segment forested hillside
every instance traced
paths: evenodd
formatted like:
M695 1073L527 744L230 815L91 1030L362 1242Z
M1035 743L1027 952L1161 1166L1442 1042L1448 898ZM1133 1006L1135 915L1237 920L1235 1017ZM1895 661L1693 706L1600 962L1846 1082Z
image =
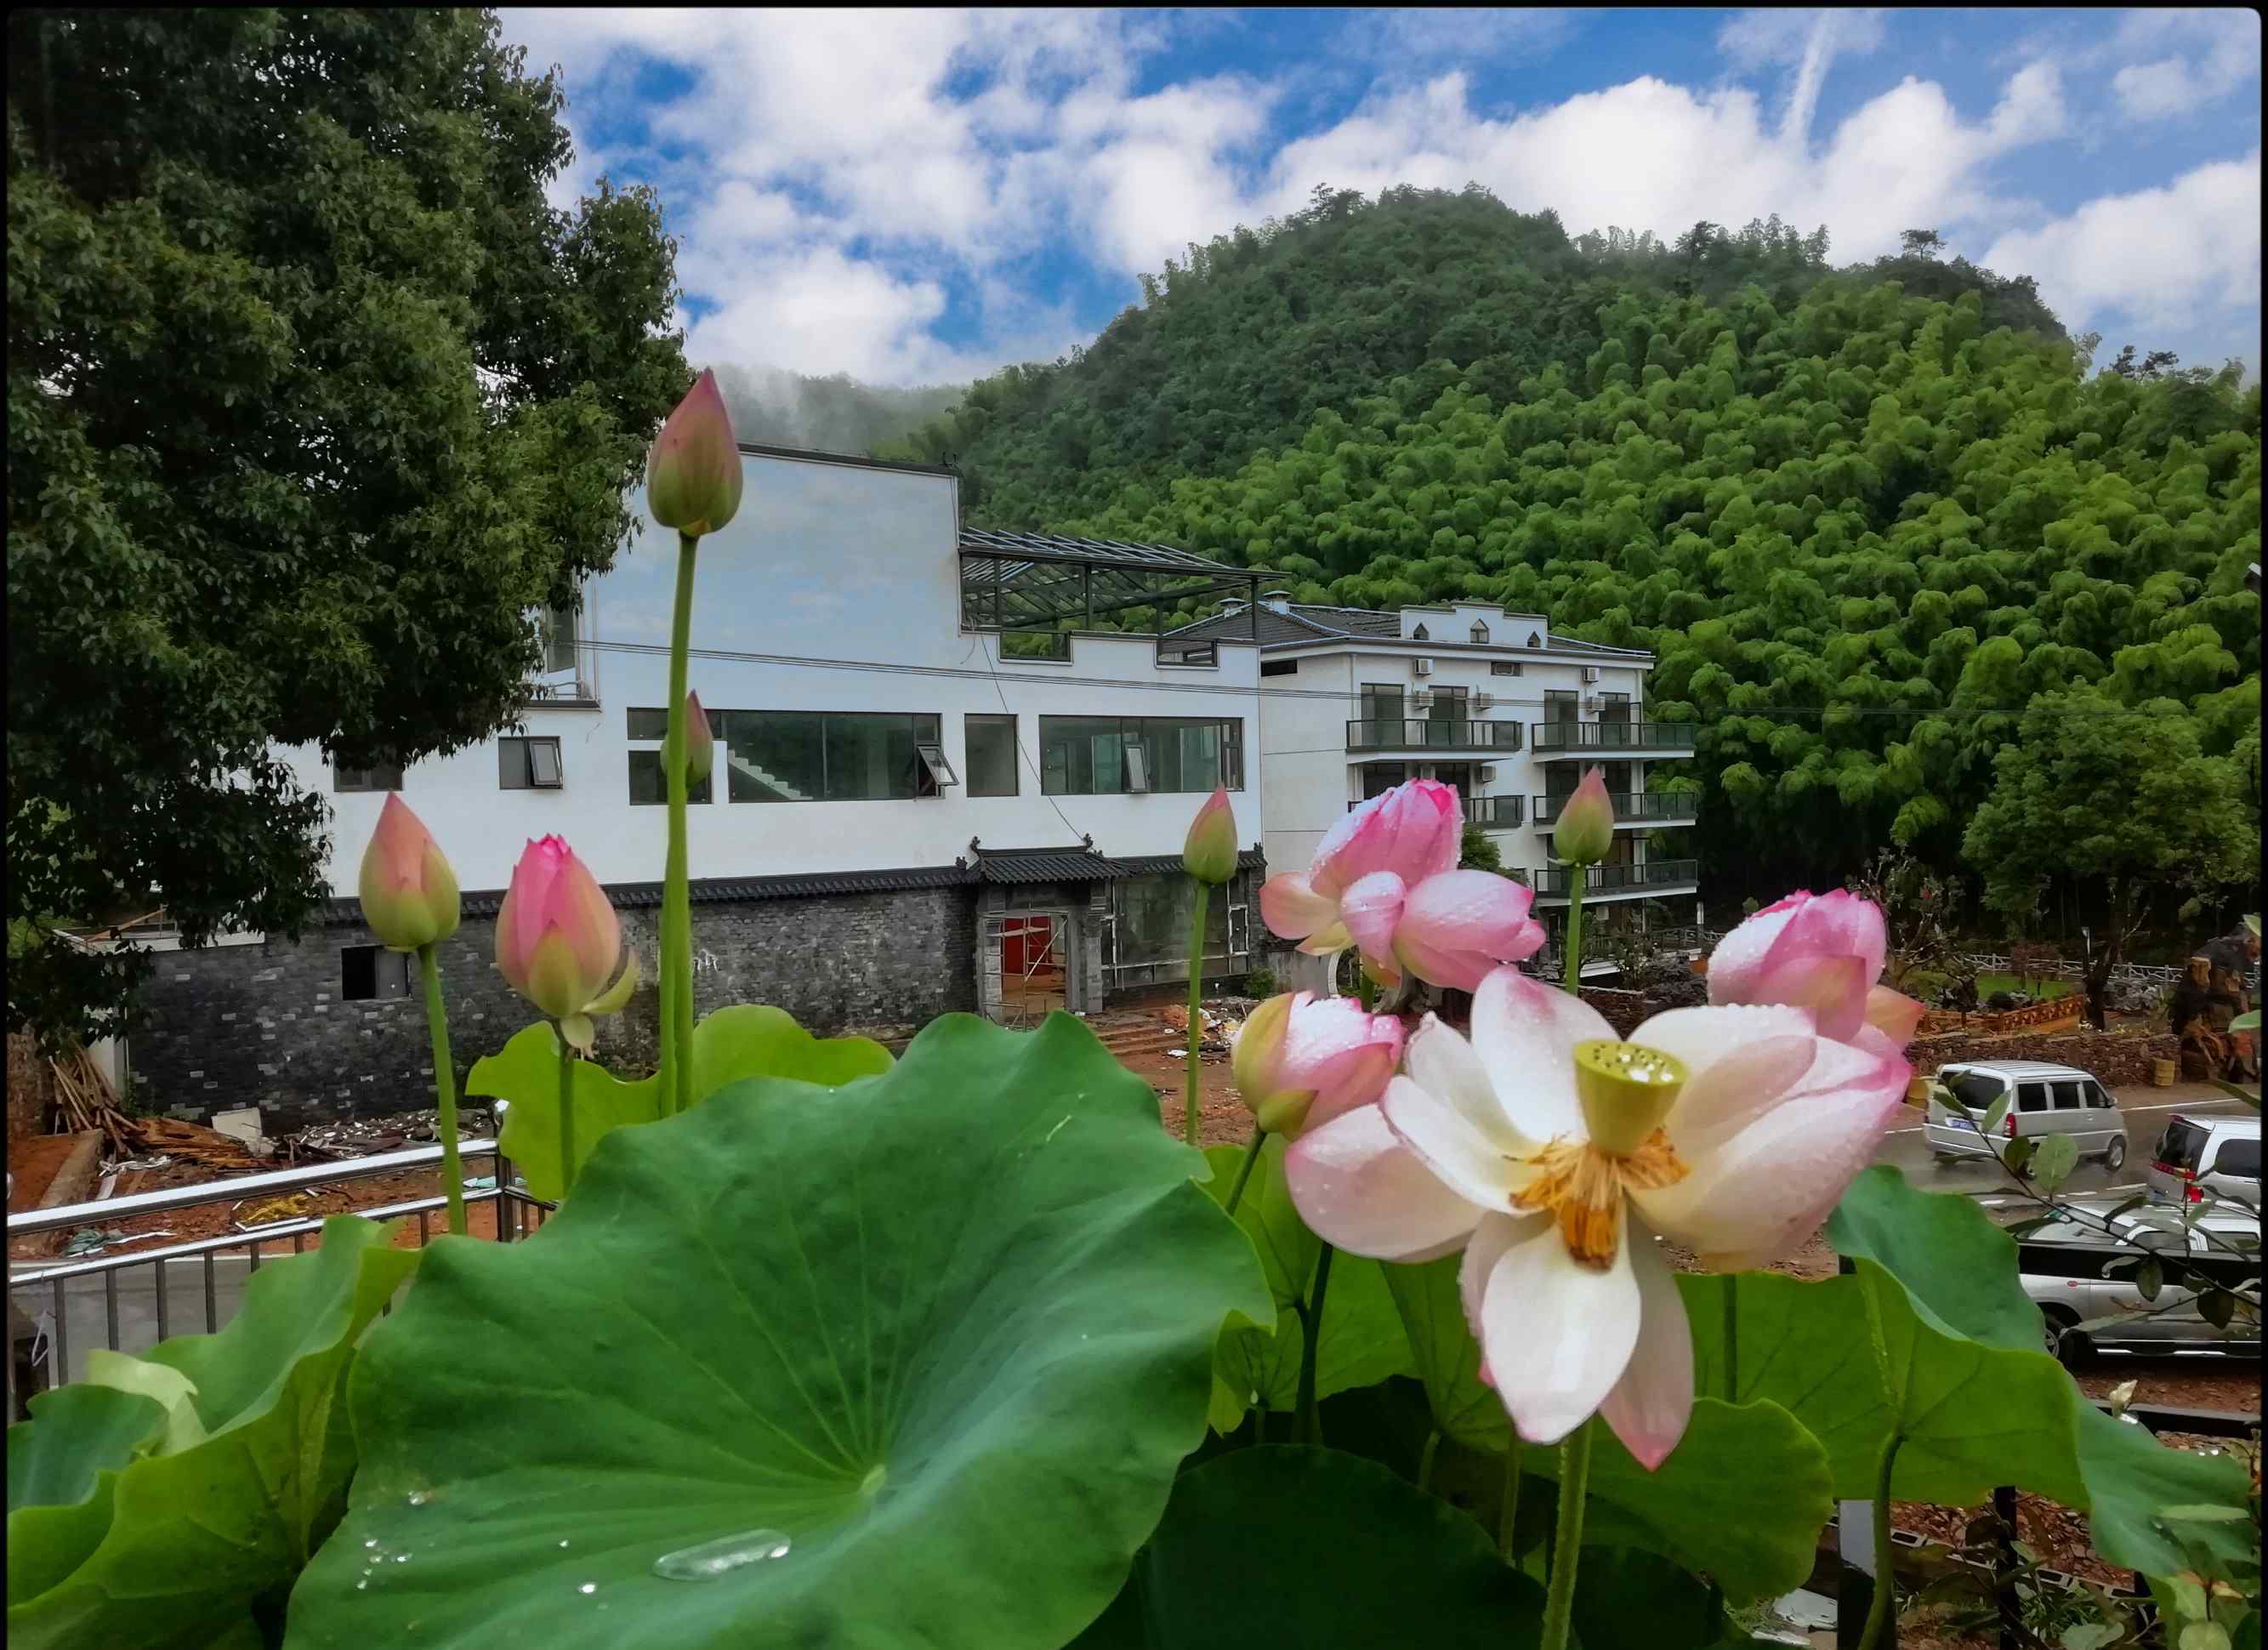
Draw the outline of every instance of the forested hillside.
M1892 836L1949 870L2034 698L2075 687L2143 769L2175 766L2258 829L2260 608L2243 576L2260 551L2260 391L2157 357L2094 376L2025 280L1936 261L1924 235L1905 256L1830 273L1822 240L1768 224L1732 237L1704 225L1668 247L1619 234L1570 241L1554 219L1514 214L1486 195L1394 192L1375 206L1337 195L1268 237L1241 232L1174 266L1078 360L989 379L915 444L964 468L975 520L1174 542L1282 571L1300 599L1377 607L1460 594L1539 611L1585 638L1655 649L1654 714L1700 723L1701 848L1716 888L1836 880ZM2200 864L2124 873L2225 892L2229 870ZM2025 892L2003 882L1995 902L2014 909Z

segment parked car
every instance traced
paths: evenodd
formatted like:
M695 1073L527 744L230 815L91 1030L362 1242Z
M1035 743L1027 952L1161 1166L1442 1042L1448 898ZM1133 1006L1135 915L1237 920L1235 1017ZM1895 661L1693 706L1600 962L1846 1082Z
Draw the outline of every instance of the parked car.
M1950 1064L1939 1072L1937 1083L1959 1099L1972 1115L1965 1117L1933 1090L1925 1124L1926 1144L1939 1161L1995 1154L1996 1148L1981 1138L1978 1132L1997 1101L2014 1092L1998 1131L2006 1141L2066 1134L2075 1138L2081 1157L2098 1156L2114 1172L2124 1163L2128 1147L2124 1117L2108 1090L2088 1073L2070 1066L2029 1061L2001 1061Z
M2257 1217L2224 1205L2200 1213L2188 1232L2167 1222L2165 1212L2110 1215L2118 1202L2105 1197L2092 1203L2099 1220L2064 1219L2034 1231L2018 1242L2020 1271L2026 1293L2042 1310L2045 1349L2070 1366L2099 1351L2139 1355L2205 1354L2257 1358L2260 1354L2261 1255ZM2186 1264L2209 1280L2251 1301L2252 1312L2237 1312L2225 1327L2216 1328L2199 1312L2197 1291L2168 1281L2154 1301L2146 1301L2132 1276L2106 1277L2105 1272L2135 1258L2137 1249L2183 1255ZM2147 1307L2169 1308L2125 1322L2101 1322Z
M2177 1113L2167 1126L2154 1151L2146 1178L2152 1201L2167 1203L2203 1202L2206 1191L2241 1199L2257 1211L2261 1204L2261 1118L2257 1116L2192 1118Z

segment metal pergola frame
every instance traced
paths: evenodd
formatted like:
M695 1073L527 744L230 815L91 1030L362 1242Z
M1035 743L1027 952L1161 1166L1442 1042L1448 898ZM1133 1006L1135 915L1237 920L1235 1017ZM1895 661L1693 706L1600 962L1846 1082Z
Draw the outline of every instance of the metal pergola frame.
M1236 568L1174 547L965 528L959 541L961 622L968 630L1010 631L1125 633L1125 626L1106 623L1112 616L1143 608L1152 608L1151 634L1188 622L1173 611L1185 601L1204 609L1233 598L1246 601L1250 639L1257 643L1259 594L1264 581L1276 576L1268 570Z

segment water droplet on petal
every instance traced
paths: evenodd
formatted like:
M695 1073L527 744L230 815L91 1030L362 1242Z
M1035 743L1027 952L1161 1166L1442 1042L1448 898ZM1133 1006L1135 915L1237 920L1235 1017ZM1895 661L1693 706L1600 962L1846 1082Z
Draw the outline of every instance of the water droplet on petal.
M653 1574L665 1579L694 1580L717 1578L747 1565L785 1557L791 1550L791 1537L778 1529L761 1528L727 1536L663 1555L653 1565Z
M368 1580L357 1580L356 1590L366 1590L368 1584Z
M394 1561L398 1564L409 1562L410 1555L407 1553L402 1553L394 1556Z

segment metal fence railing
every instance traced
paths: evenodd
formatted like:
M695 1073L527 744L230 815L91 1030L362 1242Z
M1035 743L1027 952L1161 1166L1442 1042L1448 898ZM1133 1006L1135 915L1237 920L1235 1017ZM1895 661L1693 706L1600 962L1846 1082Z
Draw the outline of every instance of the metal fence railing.
M10 1259L11 1322L33 1325L32 1356L21 1358L12 1332L6 1374L9 1415L21 1419L24 1396L84 1374L86 1353L96 1346L136 1354L177 1332L216 1332L235 1314L247 1281L265 1260L303 1252L328 1217L311 1212L194 1241L120 1251ZM442 1148L437 1144L341 1161L330 1161L12 1214L6 1220L11 1256L21 1239L91 1228L107 1230L142 1219L215 1206L279 1200L407 1172L438 1171ZM460 1153L469 1181L464 1197L470 1212L495 1204L490 1219L472 1222L476 1235L513 1241L539 1228L553 1206L519 1186L495 1139L482 1138L462 1141ZM446 1196L436 1193L350 1212L372 1220L413 1217L418 1247L446 1228Z

